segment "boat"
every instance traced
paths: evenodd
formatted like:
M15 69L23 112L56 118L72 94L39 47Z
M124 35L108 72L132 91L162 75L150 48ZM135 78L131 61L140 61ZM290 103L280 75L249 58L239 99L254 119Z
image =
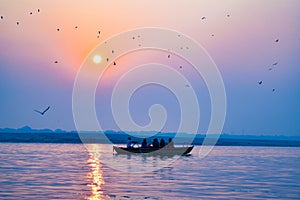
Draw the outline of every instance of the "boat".
M153 155L185 155L189 154L192 150L194 146L180 147L176 147L168 148L167 146L162 148L152 148L154 147L144 148L139 147L133 148L121 147L117 146L113 146L113 151L114 151L118 154L134 154Z

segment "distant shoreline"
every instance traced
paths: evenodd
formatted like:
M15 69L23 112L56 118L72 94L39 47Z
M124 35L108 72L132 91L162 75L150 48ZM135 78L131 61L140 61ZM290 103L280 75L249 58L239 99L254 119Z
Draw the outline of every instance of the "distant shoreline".
M0 135L0 143L63 143L78 144L82 143L82 142L77 132L71 132L57 133L53 132L47 133L37 133L39 132L29 133L8 133L2 132ZM278 139L267 139L263 137L258 136L254 136L251 138L238 138L242 136L230 136L226 135L220 137L217 142L215 146L262 146L285 147L300 147L300 140ZM129 135L125 133L121 132L113 132L103 133L102 137L98 138L97 136L99 133L94 132L90 132L88 137L90 139L85 141L85 143L98 143L104 144L108 142L102 139L105 134L105 139L107 138L114 144L125 144ZM192 141L192 145L202 145L205 136L198 134L195 138L191 138L188 134L177 134L175 140L175 144L181 145L190 144ZM131 135L132 139L136 142L141 143L142 138L147 138L147 141L150 142L153 140L154 136L152 136L148 138L147 135L143 135L144 137L140 135L134 136ZM175 137L175 133L160 133L155 136L160 139L162 138L166 140L170 137L173 138Z

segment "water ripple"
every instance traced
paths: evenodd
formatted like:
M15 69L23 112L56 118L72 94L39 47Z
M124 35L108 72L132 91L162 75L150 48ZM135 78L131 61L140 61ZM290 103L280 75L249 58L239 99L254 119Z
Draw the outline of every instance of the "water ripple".
M256 147L216 147L209 156L203 159L198 158L197 154L198 146L192 151L196 152L187 157L181 157L169 165L151 173L143 173L137 174L120 172L110 168L107 161L111 160L121 166L126 162L132 163L131 167L142 167L146 162L156 166L163 162L168 161L169 157L153 157L113 155L111 145L93 145L95 151L89 152L81 144L18 144L0 143L0 199L58 199L190 199L300 199L300 173L299 169L300 163L300 148ZM107 153L99 154L96 148L107 149ZM105 160L105 165L101 162Z

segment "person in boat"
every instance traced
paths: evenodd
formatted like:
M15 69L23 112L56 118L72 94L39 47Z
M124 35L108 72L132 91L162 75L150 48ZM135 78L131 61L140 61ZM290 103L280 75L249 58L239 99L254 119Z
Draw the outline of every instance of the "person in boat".
M174 148L174 141L173 143L172 138L169 138L168 141L168 146L167 144L168 148Z
M161 148L165 147L166 144L164 139L162 138L160 141L160 148Z
M127 148L132 148L132 142L131 137L128 137L127 146Z
M154 138L152 145L153 148L159 148L159 143L157 138Z
M146 139L144 138L141 145L141 148L147 148L148 147Z

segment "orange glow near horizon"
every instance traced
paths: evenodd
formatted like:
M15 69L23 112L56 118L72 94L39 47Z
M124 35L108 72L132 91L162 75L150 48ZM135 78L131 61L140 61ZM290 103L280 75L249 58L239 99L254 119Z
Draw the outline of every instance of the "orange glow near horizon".
M6 57L12 58L16 53L21 55L19 61L33 60L40 59L51 65L54 60L59 60L60 65L59 69L74 77L84 60L98 44L118 33L140 27L162 27L176 30L191 36L211 52L215 58L225 59L223 52L231 48L231 55L240 54L241 50L251 47L250 53L244 50L243 55L251 53L253 49L258 49L254 44L259 44L264 47L269 48L268 43L262 41L273 40L279 36L290 35L289 29L296 23L297 17L292 17L297 12L296 3L290 4L285 1L280 1L275 4L269 2L237 1L231 1L224 3L215 0L209 1L192 1L187 4L180 1L164 1L158 6L150 1L135 1L121 2L117 5L113 2L104 2L93 0L87 4L80 1L45 1L37 3L33 1L17 3L11 1L3 1L0 13L4 16L0 28L5 31L1 36L0 41L5 41L5 46L10 45ZM283 8L291 12L276 14ZM266 25L270 26L263 33L256 31L263 29ZM16 21L20 21L20 25L16 27ZM28 46L32 47L30 51L26 51ZM207 20L200 20L204 15ZM173 9L168 9L171 3ZM160 13L154 16L153 13ZM39 7L40 12L36 12ZM29 16L29 12L34 13ZM230 17L225 16L230 13ZM272 23L274 21L282 23ZM245 42L244 38L249 38ZM186 10L190 12L181 12Z

